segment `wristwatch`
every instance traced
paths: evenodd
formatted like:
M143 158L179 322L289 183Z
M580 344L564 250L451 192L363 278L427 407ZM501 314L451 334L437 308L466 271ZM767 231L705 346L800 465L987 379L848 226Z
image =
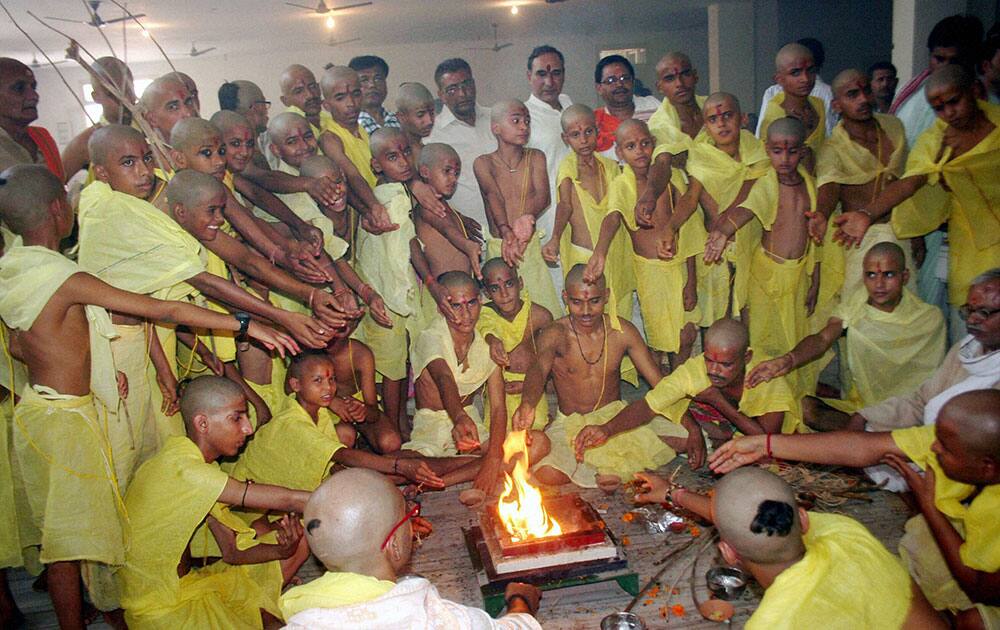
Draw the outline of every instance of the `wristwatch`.
M247 335L248 329L251 322L251 316L245 312L236 312L232 314L241 326L236 336L237 339L245 339Z

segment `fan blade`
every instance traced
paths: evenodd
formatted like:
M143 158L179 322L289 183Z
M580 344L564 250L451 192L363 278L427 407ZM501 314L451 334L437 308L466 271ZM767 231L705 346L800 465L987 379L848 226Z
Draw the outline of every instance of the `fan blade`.
M303 5L290 2L285 2L285 4L291 6L300 8L305 9L311 11L315 11L315 7L311 7Z
M108 24L112 24L130 20L132 20L133 17L138 19L147 16L141 13L133 16L129 16L107 19L101 18L101 23L106 25Z
M218 47L212 47L202 50L193 50L190 52L190 56L194 57L202 55L207 53L216 49Z
M494 47L467 47L466 50L476 50L491 51L495 51Z
M353 38L352 39L337 41L333 41L327 42L327 46L337 46L343 44L359 41L362 38Z
M56 20L66 22L82 24L91 24L91 21L84 21L72 19L63 18L51 16L46 16L46 19Z
M494 50L497 51L504 49L513 45L513 43L506 43L502 44L499 44L494 47Z
M369 1L367 2L363 2L352 4L332 7L328 10L332 11L339 11L358 7L367 6L373 3Z

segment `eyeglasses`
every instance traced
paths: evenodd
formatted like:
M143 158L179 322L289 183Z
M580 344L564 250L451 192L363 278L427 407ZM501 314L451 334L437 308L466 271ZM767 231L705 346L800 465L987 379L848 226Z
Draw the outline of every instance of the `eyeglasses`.
M986 320L990 318L995 314L1000 313L1000 309L991 309L983 308L973 309L967 304L964 305L959 308L959 314L962 319L967 321L969 319L973 316L977 316L982 320Z
M447 86L443 91L449 96L453 96L460 91L467 93L476 88L475 85L474 79L470 78L458 83Z
M635 79L630 75L621 75L617 76L609 76L602 79L601 82L602 84L610 86L616 83L632 83Z
M259 100L261 101L256 101L252 104L255 106L262 106L265 110L269 110L271 106L271 102L267 100Z
M390 531L383 542L380 548L383 552L385 550L394 535L398 529L411 519L420 515L421 505L419 502L414 502L413 506L406 514Z

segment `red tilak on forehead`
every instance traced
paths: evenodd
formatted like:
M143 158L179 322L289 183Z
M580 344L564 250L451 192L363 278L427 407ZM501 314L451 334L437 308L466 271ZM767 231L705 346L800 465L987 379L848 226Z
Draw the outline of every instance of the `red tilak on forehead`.
M721 103L715 106L715 112L717 116L720 116L724 114Z

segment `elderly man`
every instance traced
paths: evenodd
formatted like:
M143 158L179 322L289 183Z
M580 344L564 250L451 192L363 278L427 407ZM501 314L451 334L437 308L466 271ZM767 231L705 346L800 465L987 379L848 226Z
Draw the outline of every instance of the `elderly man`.
M16 164L32 163L45 165L62 180L66 180L57 145L48 131L42 127L30 126L38 117L39 96L36 90L37 83L31 69L16 59L0 57L0 172Z
M610 159L618 160L614 147L614 134L621 121L632 118L647 122L660 106L660 101L652 96L636 96L634 90L635 73L632 64L625 58L619 55L611 55L601 59L595 68L595 77L596 91L606 105L594 111L599 131L597 150Z
M472 166L477 157L496 150L497 142L491 130L491 110L480 106L476 103L476 86L470 66L464 59L453 58L440 62L435 71L434 78L438 88L438 95L445 107L437 117L432 132L425 142L450 144L458 154L464 167L461 171L456 191L449 202L454 208L482 225L486 224L485 205Z
M373 55L365 55L352 58L348 64L350 68L357 72L362 92L362 108L357 121L365 130L369 134L384 126L391 127L400 127L395 113L384 109L383 104L387 95L387 79L389 72L389 67L386 61L380 57Z
M550 45L543 45L535 48L528 57L527 74L531 94L525 102L531 121L531 134L527 147L539 149L545 154L549 180L551 206L538 217L535 228L545 232L546 237L551 236L554 227L557 192L556 180L560 165L571 150L562 139L561 113L564 109L572 104L571 98L561 92L565 78L564 57L560 51ZM551 273L557 294L562 292L564 271L552 267Z
M398 572L409 563L412 549L412 519L419 514L419 504L410 509L402 495L389 479L375 471L353 468L333 474L315 491L307 504L303 515L308 544L313 553L327 569L326 573L312 582L290 589L281 597L280 608L291 630L390 628L453 628L457 630L532 630L542 628L532 615L536 612L541 594L535 586L513 582L506 587L508 614L494 621L484 611L443 599L427 579L414 576L397 579Z

